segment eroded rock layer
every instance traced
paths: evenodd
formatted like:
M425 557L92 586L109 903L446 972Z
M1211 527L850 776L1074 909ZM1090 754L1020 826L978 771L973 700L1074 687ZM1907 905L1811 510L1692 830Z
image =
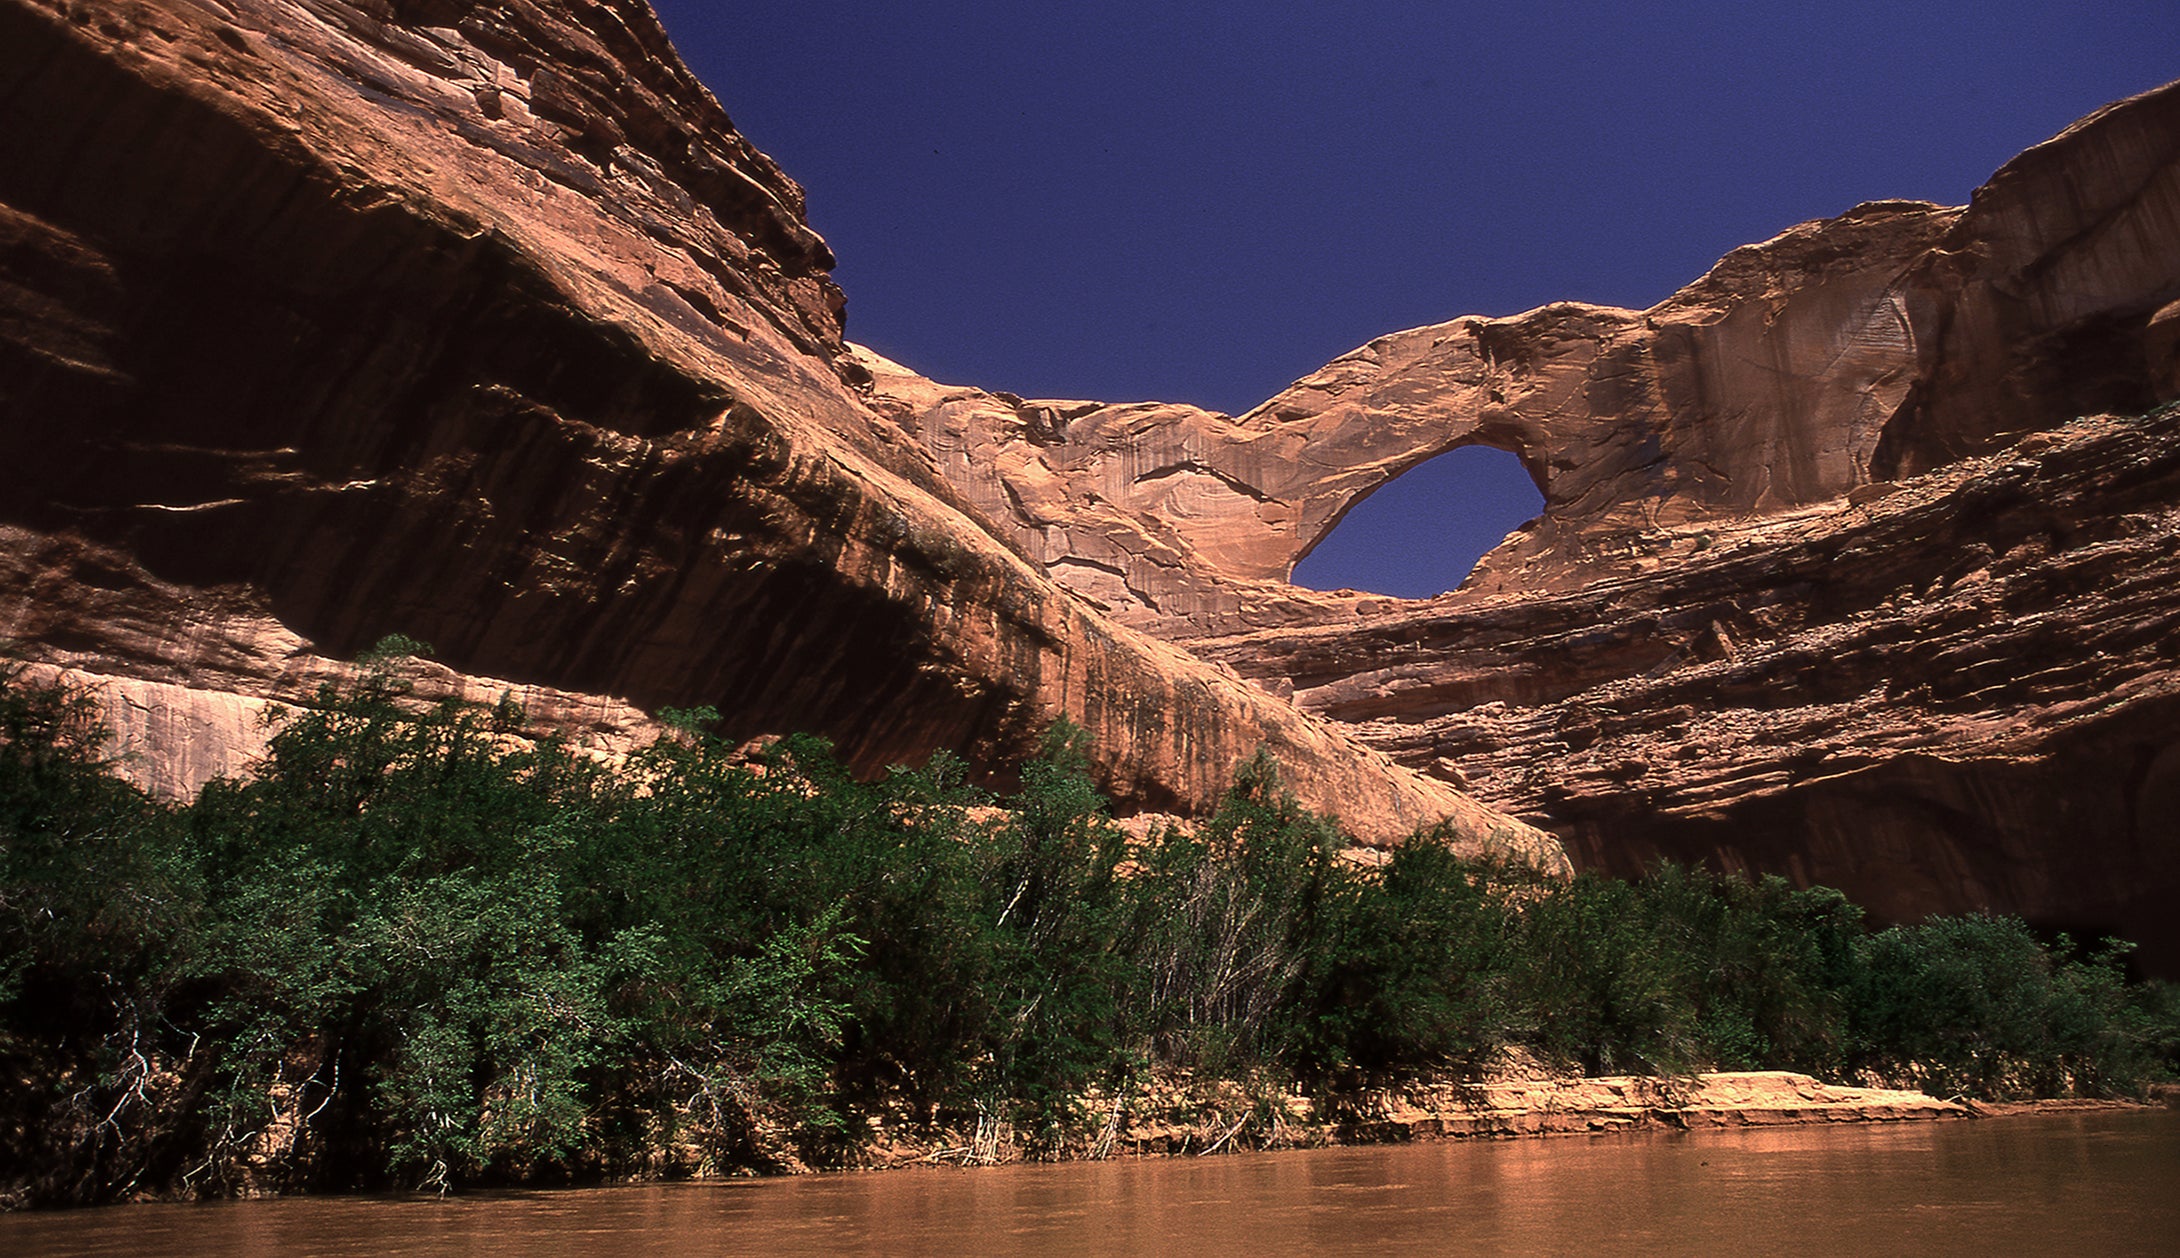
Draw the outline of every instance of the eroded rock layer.
M1239 417L1178 404L1043 400L938 384L843 341L842 302L794 184L740 138L638 1L0 0L0 630L51 665L100 679L146 779L172 791L246 763L262 706L302 698L385 632L431 641L447 667L419 676L427 693L517 697L537 719L609 751L646 736L657 704L715 704L736 736L815 727L866 770L949 746L1002 767L1063 712L1090 727L1105 782L1129 807L1199 811L1259 744L1281 757L1302 799L1381 839L1433 818L1553 864L1554 841L1467 798L1459 786L1564 837L1586 864L1625 871L1662 854L1837 884L1889 918L1983 907L2146 938L2159 969L2180 971L2166 906L2180 890L2180 598L2175 577L2180 387L2180 84L2113 105L2009 163L1964 208L1876 201L1739 250L1650 311L1565 304L1382 336ZM1290 586L1291 567L1366 494L1428 457L1473 443L1517 453L1547 501L1458 591L1422 602Z
M2109 106L2006 165L1964 208L1876 201L1733 252L1697 282L1647 312L1562 303L1508 318L1466 318L1378 338L1238 418L1178 405L1038 400L939 386L866 354L880 399L962 491L1059 580L1124 620L1171 638L1357 730L1366 740L1559 833L1584 864L1630 873L1661 854L1840 885L1887 918L1986 908L2146 939L2159 966L2180 972L2180 937L2165 908L2180 894L2180 723L2174 414L2127 421L2180 394L2180 84ZM1472 443L1516 452L1545 495L1544 513L1491 553L1459 591L1421 602L1289 586L1291 566L1367 493L1425 458Z
M0 519L6 537L0 630L45 660L102 680L146 779L174 790L246 762L250 705L303 698L345 658L394 631L431 643L451 672L437 690L488 695L519 684L536 717L612 743L642 734L641 708L716 705L730 737L813 728L865 770L955 747L997 772L1063 713L1089 728L1104 783L1130 805L1193 812L1215 803L1239 760L1267 746L1302 799L1381 839L1447 817L1468 835L1558 863L1557 846L1218 668L1104 618L1026 559L859 388L865 372L845 351L829 251L806 225L797 187L738 136L638 0L445 3L434 0L6 0L0 10Z
M1368 741L1558 832L1580 864L1629 874L1661 856L1832 884L1888 919L1996 908L2091 932L2118 931L2174 956L2171 906L2180 867L2180 406L2140 419L2090 418L1887 487L1891 492L1747 521L1665 532L1657 569L1556 594L1394 604L1359 622L1231 637L1201 648L1244 669L1291 680L1303 705L1354 723Z

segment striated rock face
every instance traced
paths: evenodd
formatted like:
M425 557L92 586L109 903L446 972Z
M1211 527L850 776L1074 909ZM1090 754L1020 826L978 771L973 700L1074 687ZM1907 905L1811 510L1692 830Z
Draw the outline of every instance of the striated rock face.
M740 138L638 0L455 3L432 0L5 0L0 18L0 630L49 662L103 680L145 780L176 790L247 761L255 705L304 697L346 657L393 631L431 642L448 668L438 693L516 694L537 717L609 747L647 729L637 709L712 703L732 737L814 728L865 770L955 747L993 768L1017 760L1062 713L1089 727L1106 784L1131 805L1195 812L1215 802L1236 763L1262 744L1280 758L1299 797L1380 839L1447 817L1472 838L1561 864L1556 845L1215 666L1109 620L1053 582L862 389L866 374L841 342L841 301L794 184Z
M1462 594L1561 591L1640 570L1661 529L1789 511L1980 453L2084 413L2140 411L2180 389L2180 85L2111 106L2007 164L1965 208L1873 201L1730 253L1706 276L1647 312L1562 302L1507 319L1466 318L1378 338L1238 418L1184 406L1030 400L938 385L866 355L882 399L957 485L1062 581L1110 605L1116 617L1181 640L1324 619L1354 610L1283 584L1292 567L1361 497L1417 463L1463 445L1488 445L1518 454L1547 500L1541 518L1489 557Z
M1037 401L938 386L871 359L877 391L943 470L1057 579L1111 610L1353 727L1368 742L1558 833L1582 864L1628 873L1660 855L1833 883L1890 918L1987 908L2144 940L2157 967L2180 973L2180 935L2166 908L2180 892L2180 537L2180 413L2119 420L2180 396L2180 84L2108 107L2006 165L1964 209L1879 201L1732 252L1702 279L1647 312L1562 303L1505 319L1466 318L1376 339L1238 418L1180 406ZM1507 539L1458 592L1420 602L1288 586L1290 568L1360 497L1423 459L1472 443L1516 452L1545 494L1543 515Z
M2154 967L2180 973L2180 934L2163 909L2180 890L2180 412L2151 409L2180 395L2180 84L2111 106L2008 164L1963 208L1876 201L1742 249L1650 311L1564 304L1383 336L1239 417L1173 404L1030 399L938 384L843 341L840 297L793 183L739 138L638 1L0 0L0 634L106 687L144 778L172 791L247 763L262 706L302 698L385 632L431 641L447 667L419 673L425 692L522 701L536 719L609 751L646 736L645 708L713 703L735 737L814 727L866 770L950 747L1003 767L1063 712L1092 730L1106 784L1132 808L1200 811L1257 745L1281 757L1301 798L1379 839L1449 816L1472 838L1557 864L1556 842L1461 792L1557 832L1585 864L1627 872L1659 854L1833 883L1891 918L1984 907L2146 939ZM1422 602L1291 587L1290 569L1363 496L1424 459L1472 443L1517 453L1547 501L1457 592Z
M1199 646L1213 657L1291 680L1303 705L1354 723L1366 739L1513 812L1550 823L1582 865L1631 874L1658 856L1779 874L1840 887L1885 918L1994 908L2091 931L2120 931L2171 956L2170 903L2180 884L2180 471L2180 407L2141 420L2091 418L1891 486L1887 495L1663 533L1655 570L1558 594L1437 600L1392 607L1361 622L1240 635Z

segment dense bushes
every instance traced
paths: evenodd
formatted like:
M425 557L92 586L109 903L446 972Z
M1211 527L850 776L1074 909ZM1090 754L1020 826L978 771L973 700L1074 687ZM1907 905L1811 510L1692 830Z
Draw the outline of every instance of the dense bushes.
M2174 1032L2180 1028L2167 988L2129 989L2124 978L2125 945L2112 942L2084 956L2065 938L2047 948L2016 918L1935 918L1917 926L1891 928L1864 940L1848 992L1858 1064L1906 1080L1938 1095L2001 1096L2122 1093L2176 1063Z
M1779 1066L1985 1095L2125 1091L2172 1064L2179 1021L2164 990L2125 984L2119 952L2044 945L2013 919L1955 918L1871 934L1838 894L1667 867L1634 884L1584 876L1564 885L1459 861L1443 834L1424 833L1375 864L1357 860L1333 825L1294 806L1265 758L1246 765L1224 810L1199 828L1128 839L1089 782L1075 730L1058 729L1001 808L964 786L954 761L858 783L813 739L788 739L749 759L699 732L704 714L674 714L680 731L614 766L520 735L518 712L454 706L414 711L387 675L287 717L249 781L213 783L186 809L154 803L109 773L90 704L9 671L0 683L0 1067L11 1082L0 1118L0 1178L19 1199L87 1202L145 1190L411 1185L834 1162L868 1138L872 1123L1009 1124L1031 1147L1054 1147L1089 1122L1084 1097L1125 1091L1156 1070L1304 1088L1334 1100L1421 1073L1474 1070L1508 1046L1592 1072Z

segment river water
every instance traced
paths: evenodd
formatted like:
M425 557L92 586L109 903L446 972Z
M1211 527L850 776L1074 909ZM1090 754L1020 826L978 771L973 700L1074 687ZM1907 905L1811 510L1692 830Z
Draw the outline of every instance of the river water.
M1251 1256L1283 1254L1856 1255L2180 1255L2180 1112L2105 1112L1911 1124L1550 1138L964 1170L940 1169L646 1187L429 1198L328 1198L0 1216L0 1255L306 1254L315 1255L753 1255L914 1254Z

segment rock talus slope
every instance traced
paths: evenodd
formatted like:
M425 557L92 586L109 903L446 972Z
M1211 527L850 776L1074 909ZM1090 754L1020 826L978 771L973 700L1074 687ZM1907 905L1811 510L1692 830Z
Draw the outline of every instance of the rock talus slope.
M711 703L731 736L814 728L868 771L950 746L995 769L1020 758L1060 714L1089 728L1104 783L1132 806L1196 812L1216 801L1237 761L1266 746L1300 798L1381 839L1445 818L1468 836L1561 864L1556 844L1219 668L1110 619L1052 582L865 392L865 371L845 348L829 250L804 222L800 189L739 136L640 2L537 0L6 0L0 15L0 631L46 662L101 680L147 780L176 791L247 762L258 705L303 698L346 657L393 631L432 643L449 670L430 684L438 693L494 695L511 686L539 720L612 747L644 734L643 708Z

